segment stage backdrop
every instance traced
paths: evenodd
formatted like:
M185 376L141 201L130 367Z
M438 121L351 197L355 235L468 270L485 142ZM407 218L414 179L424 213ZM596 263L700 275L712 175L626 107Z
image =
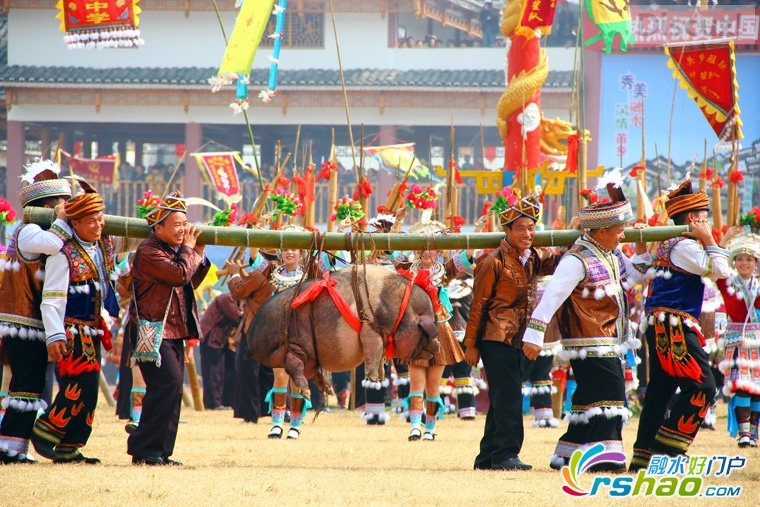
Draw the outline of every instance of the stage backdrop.
M616 54L602 56L602 95L600 99L600 132L592 133L599 141L599 164L609 167L621 166L625 168L637 163L641 157L641 96L645 94L644 109L645 113L646 159L655 159L655 142L661 157L667 157L671 105L673 96L674 80L667 64L668 57L663 53L658 55L648 54ZM671 154L674 165L689 164L698 153L701 162L706 137L710 156L713 148L719 141L696 102L688 97L687 92L678 86L676 90L673 120ZM741 142L744 158L752 152L760 160L760 95L757 91L757 85L760 81L760 54L737 54L736 69L739 86L738 92L744 138Z

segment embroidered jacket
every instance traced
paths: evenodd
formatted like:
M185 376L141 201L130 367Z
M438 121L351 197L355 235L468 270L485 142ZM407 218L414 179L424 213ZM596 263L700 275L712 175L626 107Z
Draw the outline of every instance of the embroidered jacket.
M4 337L16 337L28 339L46 340L40 307L42 300L43 281L45 277L45 264L48 256L57 253L71 234L69 226L62 220L57 219L49 231L42 230L37 224L25 224L17 227L10 239L8 248L4 254L5 259L0 259L0 270L4 270L0 287L0 340Z

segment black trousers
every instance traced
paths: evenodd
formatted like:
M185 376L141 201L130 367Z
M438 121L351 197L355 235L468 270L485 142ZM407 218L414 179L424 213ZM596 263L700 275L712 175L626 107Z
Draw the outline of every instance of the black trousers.
M532 388L544 387L550 390L547 392L535 393L530 395L530 406L535 409L544 409L552 407L551 386L551 371L554 361L554 356L550 355L543 356L539 355L534 361L526 361L524 380L529 381Z
M133 379L132 370L129 363L129 359L132 348L131 341L127 337L132 336L130 328L134 325L128 321L125 328L121 355L119 369L119 377L117 385L118 395L116 402L116 414L119 419L129 419L132 415L131 411L132 407L132 393Z
M201 361L201 372L203 383L203 404L205 409L214 409L223 405L222 400L222 396L224 388L225 372L225 348L218 349L208 346L205 342L201 342L200 347Z
M34 435L55 445L56 458L66 460L78 454L80 448L85 446L92 431L92 424L97 403L100 377L100 339L96 336L82 336L81 332L69 341L69 346L73 346L72 353L56 363L60 376L58 393L44 414L36 420L33 430ZM88 356L89 351L94 351L94 357Z
M235 373L234 394L232 406L233 408L233 416L247 421L256 422L263 414L261 410L261 384L260 375L262 368L260 364L252 358L247 358L247 340L243 337L237 347L235 355Z
M234 400L235 368L236 354L228 347L224 347L224 372L221 404L226 407L232 407Z
M159 351L161 356L161 368L152 362L137 362L146 384L146 393L143 399L143 409L139 426L128 438L128 453L136 458L157 457L168 458L173 454L177 433L182 399L184 374L184 340L173 339L162 341Z
M23 339L16 337L6 337L4 341L4 347L12 374L8 394L10 400L24 400L26 406L22 409L14 407L15 403L9 405L3 418L0 428L0 449L7 447L11 451L18 451L24 448L28 448L28 440L31 435L34 423L37 417L37 410L34 406L39 406L46 383L47 357L47 349L44 341Z
M716 393L716 385L709 363L709 357L700 344L697 334L686 326L683 326L686 348L701 370L701 380L673 377L663 370L655 345L655 326L649 326L646 331L646 339L650 353L649 362L650 376L640 420L631 467L646 467L652 454L662 454L672 456L684 454L695 437ZM668 406L678 387L681 392L675 396L671 405L670 416L665 417Z
M480 443L480 452L475 461L475 467L488 467L519 455L524 439L524 432L522 414L522 381L526 359L522 350L500 342L484 340L478 345L489 384L488 395L490 403L486 418L484 433Z

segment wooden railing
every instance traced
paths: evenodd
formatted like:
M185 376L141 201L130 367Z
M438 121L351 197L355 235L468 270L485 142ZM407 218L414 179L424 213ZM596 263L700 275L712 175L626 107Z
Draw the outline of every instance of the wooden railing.
M104 198L107 214L125 217L137 217L137 201L142 198L145 191L154 189L158 194L161 189L157 190L144 181L130 182L122 182L117 186L99 185L98 190ZM467 179L463 185L458 185L460 215L465 219L465 223L471 225L479 218L481 209L488 196L477 195L475 180ZM328 182L318 182L315 187L315 222L318 227L326 225L332 212L327 206ZM249 212L260 191L259 183L242 183L242 200L238 203L241 214ZM227 207L226 203L217 197L214 189L203 182L200 196L223 209ZM383 204L385 196L380 197L376 191L369 197L369 209L364 212L370 217L375 216L378 205ZM346 195L352 196L355 189L355 183L344 183L339 185L339 197ZM200 219L206 223L213 216L214 210L202 206ZM442 220L446 204L445 193L438 205L440 210L437 216ZM185 184L183 178L179 178L171 185L184 193ZM406 223L412 221L415 214Z

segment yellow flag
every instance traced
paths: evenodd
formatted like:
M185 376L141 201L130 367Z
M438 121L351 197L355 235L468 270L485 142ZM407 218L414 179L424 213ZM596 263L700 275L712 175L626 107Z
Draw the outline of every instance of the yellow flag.
M218 75L222 76L228 74L249 74L251 70L256 51L273 10L274 0L246 0L243 4L238 15L221 64Z

